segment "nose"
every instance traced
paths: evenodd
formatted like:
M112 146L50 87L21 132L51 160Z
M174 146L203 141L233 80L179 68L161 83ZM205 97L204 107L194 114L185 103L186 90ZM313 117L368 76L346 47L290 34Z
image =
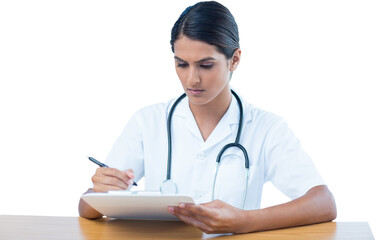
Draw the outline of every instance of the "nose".
M195 85L199 83L200 83L200 79L198 71L193 67L191 69L190 67L187 78L187 82L191 85Z

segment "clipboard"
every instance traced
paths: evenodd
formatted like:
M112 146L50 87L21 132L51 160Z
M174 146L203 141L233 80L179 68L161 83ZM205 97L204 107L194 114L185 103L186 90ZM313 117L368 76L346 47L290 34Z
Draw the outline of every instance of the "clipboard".
M176 206L180 203L189 203L194 204L194 200L189 196L178 194L162 194L159 192L133 191L110 191L107 193L88 193L83 195L82 199L99 212L105 216L113 218L132 219L155 220L181 220L167 211L168 206Z

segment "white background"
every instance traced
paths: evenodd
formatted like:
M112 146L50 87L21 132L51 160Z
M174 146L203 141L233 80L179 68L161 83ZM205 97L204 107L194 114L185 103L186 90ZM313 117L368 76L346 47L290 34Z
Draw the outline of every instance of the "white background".
M173 55L170 49L170 31L179 14L194 1L66 1L0 1L0 214L78 216L77 206L81 193L87 189L96 166L87 160L85 156L93 156L103 161L131 115L139 108L178 96L182 90L174 69ZM320 171L336 199L338 211L337 221L368 221L375 232L376 228L375 162L376 134L375 86L376 74L376 1L351 0L287 1L270 1L252 1L245 6L245 1L222 1L233 13L239 25L242 61L232 80L232 86L249 102L265 110L273 112L285 118ZM263 206L284 202L287 198L266 183Z

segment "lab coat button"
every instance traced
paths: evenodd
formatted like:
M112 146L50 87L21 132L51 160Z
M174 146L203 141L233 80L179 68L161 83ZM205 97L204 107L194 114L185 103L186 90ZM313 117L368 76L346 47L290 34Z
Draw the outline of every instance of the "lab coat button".
M201 193L197 192L194 193L194 198L198 200L202 198L203 195Z
M206 156L204 152L202 152L198 154L197 157L202 160L206 158Z

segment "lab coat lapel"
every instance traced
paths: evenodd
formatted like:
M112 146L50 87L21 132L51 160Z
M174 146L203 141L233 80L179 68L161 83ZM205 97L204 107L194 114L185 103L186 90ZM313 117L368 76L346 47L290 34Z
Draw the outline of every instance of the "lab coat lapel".
M192 112L190 110L188 105L187 103L188 109L186 121L186 126L189 131L198 139L203 143L204 141L202 137L201 133L199 129L196 121L194 117Z
M192 113L189 107L189 104L188 99L186 96L176 108L174 114L174 116L180 117L184 118L185 122L185 126L190 133L199 140L199 141L204 142L196 122Z
M228 110L217 125L207 140L204 142L201 134L198 127L193 115L189 107L188 98L184 98L181 102L176 108L174 115L175 116L181 117L185 118L185 126L192 135L202 142L203 151L212 147L231 135L234 137L230 139L228 143L235 141L239 120L239 111L238 104L234 96L233 96ZM243 124L251 120L251 115L248 109L248 104L243 102L243 109L245 110L243 119L244 123Z
M238 104L234 96L233 95L231 103L228 110L222 118L216 127L203 146L203 151L221 142L222 142L223 146L228 143L235 142L235 140L238 128L240 114ZM252 107L246 102L242 98L243 114L243 131L245 126L252 118L251 109ZM242 138L240 138L240 143L242 142ZM226 142L223 144L224 139Z
M234 112L234 100L236 104L236 99L233 97L228 110L225 114L221 119L215 128L206 141L203 140L202 136L194 116L189 107L188 100L187 102L185 112L186 110L186 121L187 125L186 126L191 133L202 142L202 151L208 149L222 141L226 138L232 133L230 124L237 123L233 121L236 117L236 108Z
M227 119L222 118L213 131L205 142L204 142L202 151L204 151L223 141L223 139L227 138L232 132L229 124L227 120Z
M204 150L208 149L217 144L225 139L229 136L233 134L232 129L232 125L237 124L238 122L238 118L239 114L236 100L233 96L229 107L225 114L219 122L203 146ZM235 141L235 136L234 134L234 139L228 141Z

